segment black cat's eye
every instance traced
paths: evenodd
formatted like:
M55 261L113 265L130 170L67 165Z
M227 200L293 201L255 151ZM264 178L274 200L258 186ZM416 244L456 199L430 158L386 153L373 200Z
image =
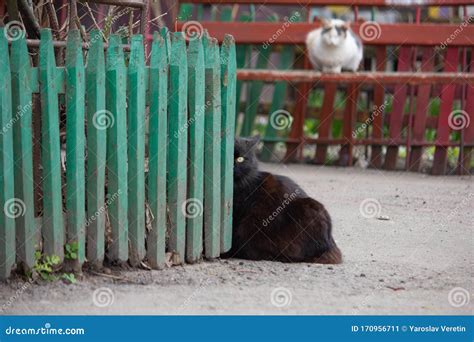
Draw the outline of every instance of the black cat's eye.
M245 159L244 157L239 157L237 158L236 159L237 164L238 163L242 163Z

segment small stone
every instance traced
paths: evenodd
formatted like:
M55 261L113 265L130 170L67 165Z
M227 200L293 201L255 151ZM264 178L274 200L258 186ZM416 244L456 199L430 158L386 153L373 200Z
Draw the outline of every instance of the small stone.
M244 265L244 262L239 262L239 265Z
M326 269L330 270L333 270L333 267L330 266Z
M360 277L366 277L366 276L363 272L362 274L361 272Z
M378 216L377 219L379 220L383 220L387 221L390 220L390 217L386 215L380 215L382 216Z

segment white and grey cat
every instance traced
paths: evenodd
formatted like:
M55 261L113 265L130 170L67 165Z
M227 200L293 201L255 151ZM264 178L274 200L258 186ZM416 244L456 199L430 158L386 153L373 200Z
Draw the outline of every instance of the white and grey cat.
M363 48L361 40L351 31L349 23L339 19L332 19L328 20L322 19L322 27L312 31L307 35L306 42L309 58L315 69L323 72L340 73L342 70L357 71L363 56Z

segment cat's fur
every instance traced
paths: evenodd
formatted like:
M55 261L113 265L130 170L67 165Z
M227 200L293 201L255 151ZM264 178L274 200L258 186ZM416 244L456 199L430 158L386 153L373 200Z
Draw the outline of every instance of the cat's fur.
M309 58L313 66L316 70L324 72L339 73L343 70L357 71L363 56L363 48L361 40L353 33L348 22L345 22L339 19L332 19L328 20L322 20L322 27L312 31L306 36L306 44Z
M233 238L231 250L222 256L256 260L272 260L284 262L308 262L334 264L342 262L341 252L333 239L331 232L332 228L330 216L322 204L311 198L297 185L290 178L259 171L255 153L258 137L249 139L236 139L234 157L234 197L233 220Z

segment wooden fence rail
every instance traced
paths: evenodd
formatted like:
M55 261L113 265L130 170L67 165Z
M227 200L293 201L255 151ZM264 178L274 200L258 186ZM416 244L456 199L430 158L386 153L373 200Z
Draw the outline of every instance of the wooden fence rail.
M112 35L104 56L104 44L98 31L91 31L90 47L85 58L80 33L72 30L67 39L65 67L56 66L51 30L41 30L38 67L32 67L25 37L11 42L11 49L2 28L0 36L0 75L3 81L0 90L0 238L0 279L7 279L15 266L25 271L34 268L36 251L43 255L56 256L79 271L85 261L99 268L106 258L113 262L128 262L135 267L145 260L153 269L163 268L170 253L174 263L195 262L204 257L213 258L230 249L233 176L232 170L235 121L236 63L234 39L228 35L220 48L216 39L206 36L191 38L187 48L185 35L180 32L170 34L166 29L154 35L149 66L145 65L143 36L132 36L129 53L125 59L120 37ZM33 148L36 143L41 143L41 185L35 184L33 173ZM32 121L34 111L40 113L41 137L35 136ZM66 126L60 126L61 105L65 105ZM42 191L41 209L35 208L35 194ZM34 108L33 94L39 94L42 108ZM73 259L68 252L73 244L78 251ZM65 135L65 154L60 138Z

